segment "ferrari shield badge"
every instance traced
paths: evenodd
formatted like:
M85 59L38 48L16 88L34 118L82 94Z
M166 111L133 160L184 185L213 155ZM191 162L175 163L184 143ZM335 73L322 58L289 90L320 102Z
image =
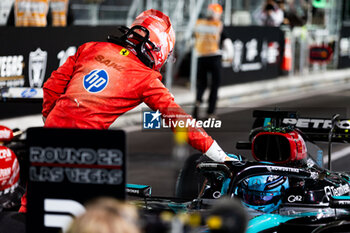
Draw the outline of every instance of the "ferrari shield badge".
M37 50L30 52L29 57L29 71L28 69L29 77L29 83L30 87L42 87L46 71L47 57L47 52L43 51L39 48L37 48Z

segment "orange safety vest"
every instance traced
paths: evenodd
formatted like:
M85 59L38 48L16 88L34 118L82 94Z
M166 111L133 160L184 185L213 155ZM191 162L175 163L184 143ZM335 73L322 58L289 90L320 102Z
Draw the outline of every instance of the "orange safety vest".
M52 18L52 26L59 27L65 27L67 24L67 18L68 4L69 0L50 0L50 6Z
M49 0L16 0L15 3L15 25L19 27L45 27L47 24L47 20L48 6Z
M196 22L195 32L195 36L196 40L195 45L196 50L199 56L205 56L217 54L219 53L219 49L220 37L222 30L223 26L221 21L218 20L200 19Z

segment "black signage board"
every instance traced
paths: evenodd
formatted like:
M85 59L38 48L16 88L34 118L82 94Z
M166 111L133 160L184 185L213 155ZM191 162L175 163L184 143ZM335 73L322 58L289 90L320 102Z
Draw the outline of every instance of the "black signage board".
M1 46L0 55L0 87L22 87L41 88L44 82L50 77L51 73L59 67L67 58L75 53L80 45L92 41L106 41L107 35L119 35L118 26L73 26L71 27L47 27L43 28L39 27L0 27L0 42ZM29 89L23 93L23 98L27 98L35 95L35 91Z
M108 196L123 199L125 198L125 179L126 175L125 152L126 146L125 135L123 131L115 130L95 130L73 129L33 128L29 128L27 132L27 142L29 154L29 170L27 196L28 194L27 232L55 233L59 232L66 227L67 220L71 220L76 215L83 212L85 203L90 200L102 196Z
M339 45L338 60L338 68L346 68L350 67L350 26L344 26L341 28Z
M224 32L225 36L231 39L233 43L234 55L232 64L222 68L222 85L227 85L270 79L278 77L281 73L281 69L280 69L283 56L284 46L284 34L282 30L277 27L247 26L236 26L232 27L225 27Z
M30 88L41 88L44 82L49 78L51 73L59 67L69 56L74 54L81 44L91 41L106 41L107 36L111 34L120 36L118 26L74 26L62 28L56 27L32 28L0 27L0 42L1 46L0 57L0 87L28 87L28 90L24 90L20 98L28 98L37 96L36 90ZM277 27L244 26L224 27L224 34L233 41L234 47L234 60L232 65L223 68L223 77L222 84L226 85L254 81L263 79L276 78L280 73L280 67L284 46L284 33Z

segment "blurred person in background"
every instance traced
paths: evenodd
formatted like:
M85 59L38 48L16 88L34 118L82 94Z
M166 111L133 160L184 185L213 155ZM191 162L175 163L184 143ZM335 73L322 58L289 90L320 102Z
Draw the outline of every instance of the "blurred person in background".
M220 45L223 28L223 24L221 18L223 10L221 5L217 4L209 4L207 11L207 17L202 19L197 20L195 28L195 47L198 58L197 75L197 87L196 100L193 115L194 119L199 117L199 111L203 96L208 83L208 74L211 73L211 79L210 94L208 102L207 117L210 118L216 118L215 113L218 96L218 91L221 79L221 58Z
M68 229L66 233L141 233L138 214L136 207L130 204L124 203L112 198L99 198L86 205L86 212L80 216L76 217L71 224Z
M168 16L157 10L152 9L143 12L135 19L130 28L122 27L122 37L109 36L108 42L91 42L81 45L76 54L68 58L66 62L56 70L44 84L43 107L42 113L45 121L45 127L94 129L109 129L119 116L134 108L143 102L156 112L152 114L155 119L161 116L168 122L192 120L191 116L187 114L174 100L173 96L161 81L162 77L159 71L168 59L175 45L175 34ZM187 142L194 148L205 154L214 161L232 160L210 136L200 127L189 126L184 129L187 134Z
M73 16L70 10L69 0L15 0L7 22L7 26L26 27L45 27L49 25L55 27L64 27L70 25L73 21Z
M288 25L292 29L296 26L303 26L306 22L306 12L303 12L303 15L299 16L297 13L297 11L295 8L294 1L288 1L290 2L283 0L278 0L276 2L281 10L283 11L284 17L282 25Z
M258 8L254 11L253 16L258 25L267 26L272 26L277 27L281 25L283 23L284 19L284 14L282 9L280 9L276 1L274 0L266 0L266 1L263 6L262 6Z
M1 0L0 3L0 26L5 26L7 23L12 6L15 0Z

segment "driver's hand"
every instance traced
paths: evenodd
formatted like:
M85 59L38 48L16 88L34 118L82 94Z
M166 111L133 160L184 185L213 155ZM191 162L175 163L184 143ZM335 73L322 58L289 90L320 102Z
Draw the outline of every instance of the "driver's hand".
M240 155L231 154L227 153L225 159L225 161L240 161L245 160L243 159L245 158Z
M210 147L205 154L208 157L213 160L217 162L234 161L241 161L242 159L243 158L239 155L228 154L222 150L220 146L218 145L216 141L214 141L212 145Z

